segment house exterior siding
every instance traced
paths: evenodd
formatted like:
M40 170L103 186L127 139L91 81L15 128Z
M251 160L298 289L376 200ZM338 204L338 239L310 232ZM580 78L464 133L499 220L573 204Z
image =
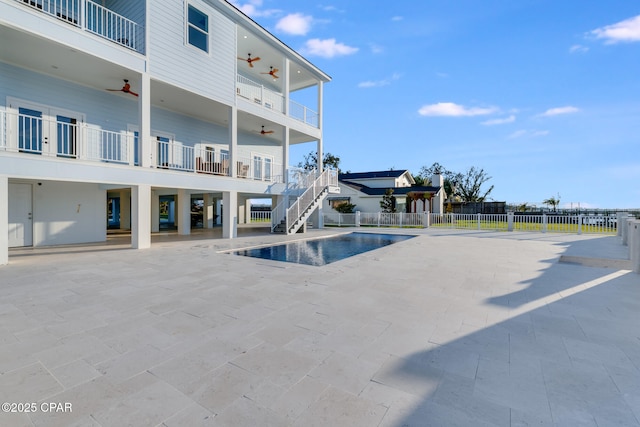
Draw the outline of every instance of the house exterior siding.
M234 92L236 71L236 57L235 48L236 26L217 10L204 2L198 1L177 2L170 0L155 0L149 3L153 25L150 30L149 62L152 76L168 83L182 87L195 93L221 101L230 105L236 100ZM185 35L186 17L186 4L191 4L209 17L209 52L206 53L186 43Z
M215 205L205 211L222 213L222 236L235 238L238 218L251 198L285 198L289 144L311 143L320 150L322 146L322 85L331 78L304 59L224 0L106 0L98 3L78 0L78 9L64 15L17 0L0 0L0 137L0 265L8 263L9 246L34 246L105 241L107 234L107 199L120 198L124 207L131 206L131 218L113 222L130 231L132 248L149 247L151 232L159 230L159 197L173 197L178 218L188 218L193 198ZM208 53L185 42L187 5L192 5L208 16ZM316 122L291 114L284 107L295 91L315 86L318 100L309 107L302 105L303 117L315 117ZM247 51L260 52L265 63L252 71L237 57L244 57ZM279 76L280 81L262 72L272 64L305 72ZM190 234L189 220L178 223L178 234ZM91 20L92 13L110 17L100 25ZM250 77L240 91L240 74ZM17 237L16 230L28 230L24 238ZM205 218L204 224L211 226L213 218ZM109 24L124 21L125 27Z

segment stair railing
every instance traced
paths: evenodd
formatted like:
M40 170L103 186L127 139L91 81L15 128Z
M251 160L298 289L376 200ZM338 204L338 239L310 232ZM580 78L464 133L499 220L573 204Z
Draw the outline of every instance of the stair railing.
M330 177L334 174L332 170L326 168L315 180L311 186L287 209L286 214L287 233L291 230L294 225L314 202L315 202L317 198L329 185Z

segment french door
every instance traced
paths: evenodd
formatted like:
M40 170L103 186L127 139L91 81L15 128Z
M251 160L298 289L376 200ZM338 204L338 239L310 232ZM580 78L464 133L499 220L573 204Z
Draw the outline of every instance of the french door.
M18 151L38 155L49 155L61 157L74 158L78 157L79 140L80 134L78 124L85 120L82 114L43 105L17 100L10 100L10 107L16 114L13 120L16 138L15 145Z

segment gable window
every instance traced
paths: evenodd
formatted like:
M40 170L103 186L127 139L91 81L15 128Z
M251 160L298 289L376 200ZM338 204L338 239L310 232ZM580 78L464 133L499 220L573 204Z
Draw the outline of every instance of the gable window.
M208 36L209 32L208 27L208 16L199 10L192 6L188 5L187 39L188 43L203 51L208 53Z

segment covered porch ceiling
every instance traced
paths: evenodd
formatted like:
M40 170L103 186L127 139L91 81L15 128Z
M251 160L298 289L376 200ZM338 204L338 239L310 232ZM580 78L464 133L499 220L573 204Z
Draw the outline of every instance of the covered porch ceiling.
M105 61L93 54L62 44L54 43L50 40L3 24L0 28L0 61L8 63L100 91L123 88L125 78L130 82L132 92L140 93L141 73L109 61ZM228 126L229 106L167 83L151 79L151 105L224 126ZM263 136L276 144L281 142L283 127L263 118L246 113L240 112L238 119L238 133L259 134L263 125L274 132ZM283 56L263 42L259 42L255 36L243 40L240 44L242 50L252 49L260 53L262 65L270 62L283 61ZM300 88L317 83L317 78L313 78L310 71L301 66L299 74L294 66L292 73L295 87ZM96 43L106 43L106 47L122 52L123 57L129 58L128 64L135 64L140 71L144 69L144 56L127 52L121 48L100 40ZM289 136L291 145L315 140L308 135L292 129ZM123 92L110 92L115 96L137 99ZM239 67L248 67L247 62L238 60Z

